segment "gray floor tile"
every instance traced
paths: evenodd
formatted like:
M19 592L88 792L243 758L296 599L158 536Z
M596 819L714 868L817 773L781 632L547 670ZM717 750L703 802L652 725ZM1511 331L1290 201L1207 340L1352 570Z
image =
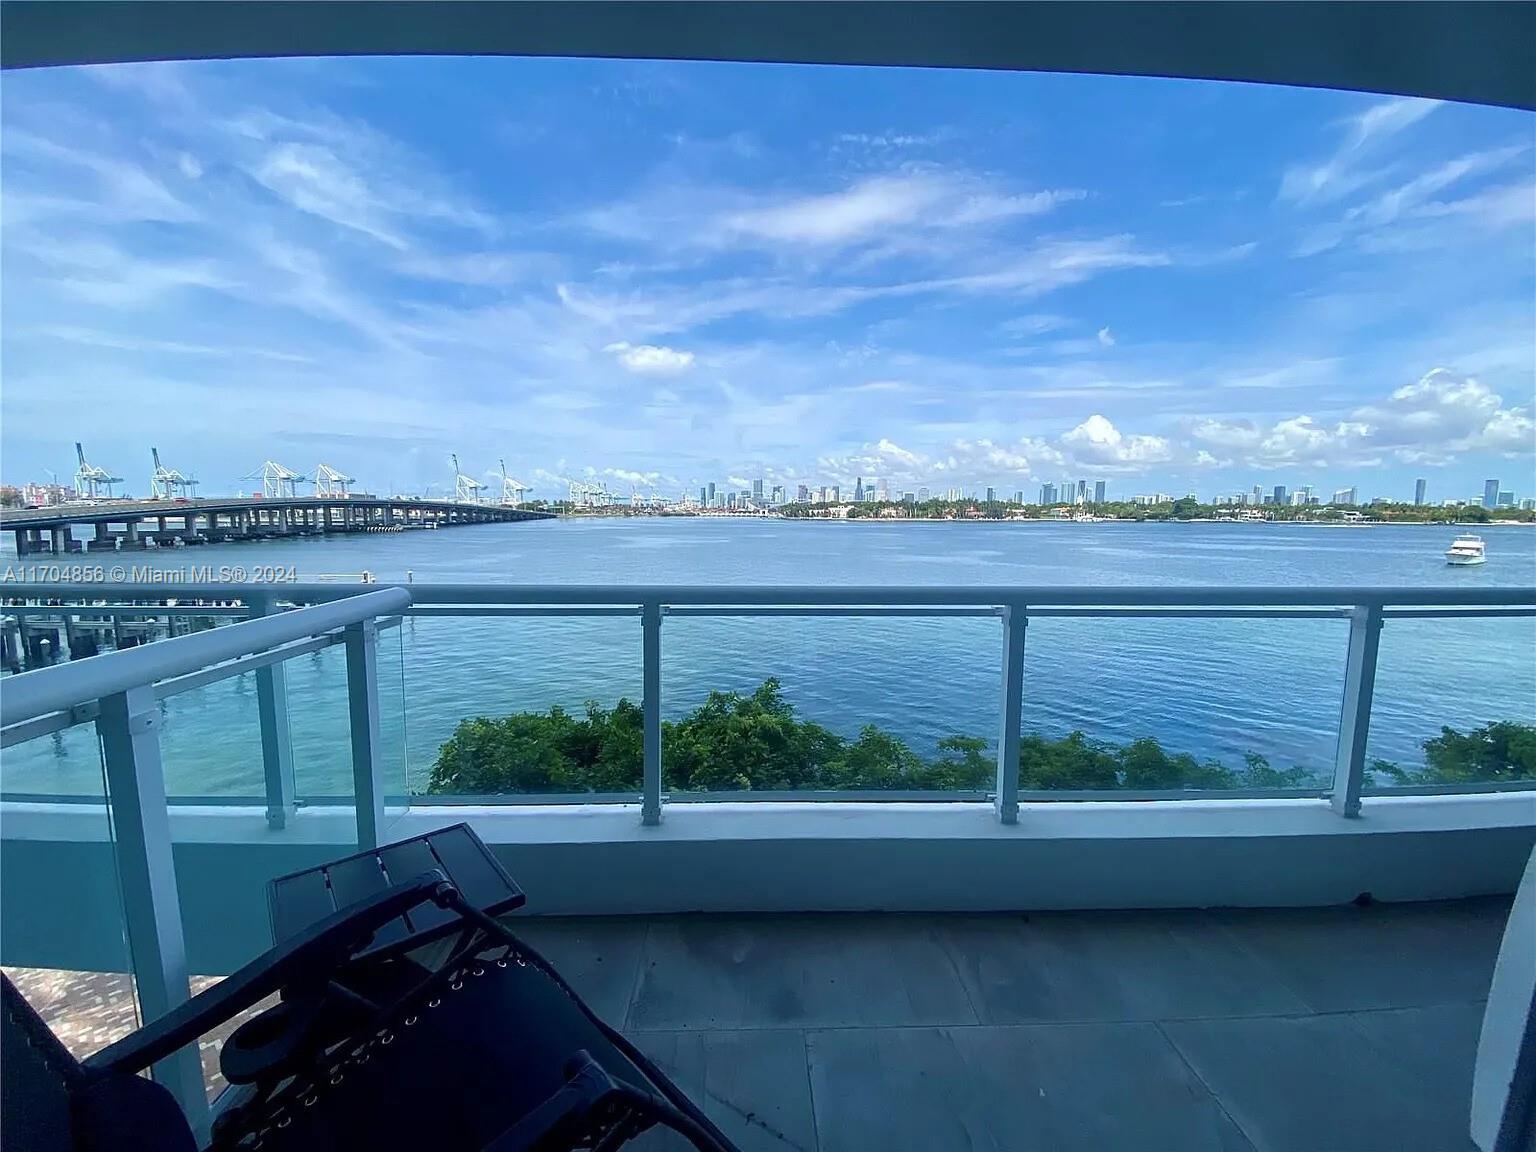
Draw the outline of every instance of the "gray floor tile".
M1168 1022L1160 1026L1260 1152L1473 1152L1467 1129L1468 1100L1460 1074L1444 1080L1425 1073L1424 1062L1383 1047L1383 1043L1422 1028L1426 1046L1446 1034L1464 1048L1463 1024L1433 1011L1416 1010L1415 1017L1383 1022L1373 1013L1301 1017Z
M1372 1011L1351 1014L1349 1019L1370 1039L1386 1061L1400 1066L1444 1091L1447 1108L1456 1111L1464 1121L1468 1120L1477 1047L1485 1008L1483 1001L1417 1008Z
M1266 958L1312 1010L1323 1012L1408 1007L1486 999L1508 909L1507 899L1457 902L1306 909L1237 910L1213 913L1254 952Z
M1212 1016L1301 1013L1307 1009L1262 956L1251 953L1223 925L1200 912L1084 913L955 917L941 921L940 936L949 947L982 1022L992 1024L1056 1021L1123 1021Z
M629 1027L639 1029L696 1029L974 1023L976 1018L949 955L939 943L932 917L838 915L822 916L655 918L648 936L639 989L630 1012Z
M524 918L508 924L514 932L547 958L595 1012L613 1027L623 1028L635 984L648 922L644 917L562 918Z
M1107 1149L1135 1149L1141 1152L1250 1152L1250 1145L1154 1024L1124 1023L814 1031L806 1035L821 1152L982 1149L998 1152L1102 1152Z
M743 1031L707 1032L647 1032L634 1034L633 1041L677 1083L743 1152L816 1152L816 1134L809 1086L804 1034L797 1030L756 1029ZM631 1145L638 1152L672 1152L693 1147L674 1134L654 1130Z

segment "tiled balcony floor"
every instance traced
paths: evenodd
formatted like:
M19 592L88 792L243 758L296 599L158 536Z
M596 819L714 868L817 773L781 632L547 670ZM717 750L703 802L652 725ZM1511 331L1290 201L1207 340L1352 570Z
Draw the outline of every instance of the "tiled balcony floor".
M961 1149L1201 1152L1456 1152L1470 1148L1467 1121L1476 1037L1509 902L1481 900L1452 903L1304 910L977 915L702 916L530 922L519 926L595 1006L664 1066L745 1150L847 1152ZM641 1143L650 1150L682 1145L653 1133Z
M517 921L515 928L554 962L594 1008L651 1054L747 1152L900 1152L904 1150L1166 1150L1170 1152L1465 1152L1472 1068L1486 993L1509 905L1506 899L1450 903L1317 909L982 915L685 916ZM17 982L75 1048L87 1052L132 1023L131 1005L112 977L34 973ZM652 1152L683 1145L653 1132L634 1145Z

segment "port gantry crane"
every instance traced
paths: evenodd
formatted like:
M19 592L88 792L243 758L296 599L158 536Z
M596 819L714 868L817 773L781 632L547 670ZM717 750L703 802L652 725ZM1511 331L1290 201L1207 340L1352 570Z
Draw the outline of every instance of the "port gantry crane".
M266 460L261 467L242 478L246 480L261 480L263 497L269 499L293 498L298 495L296 485L308 482L306 477L272 460Z
M154 468L151 479L151 497L157 499L172 499L178 497L193 497L199 482L193 477L186 476L178 470L165 468L161 461L157 447L151 447Z
M355 478L344 474L326 463L320 463L315 472L315 496L345 497L349 495L349 486L355 483Z
M480 503L480 498L479 494L485 485L462 472L456 453L451 455L455 477L455 494L454 499L459 502Z
M113 475L103 468L89 464L86 459L81 442L76 442L78 467L74 480L77 497L94 499L101 496L112 497L112 484L122 483L122 477Z
M501 501L502 505L515 506L522 504L526 499L528 493L532 491L530 487L513 478L508 475L504 459L500 459L500 467L502 487Z

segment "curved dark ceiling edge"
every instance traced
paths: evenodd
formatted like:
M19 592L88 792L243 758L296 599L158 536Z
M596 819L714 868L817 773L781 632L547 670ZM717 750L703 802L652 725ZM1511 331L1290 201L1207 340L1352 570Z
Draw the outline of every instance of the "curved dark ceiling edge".
M900 2L653 0L529 0L517 4L467 0L158 0L5 0L0 5L0 64L8 68L171 59L351 55L525 55L952 67L1202 78L1356 90L1536 109L1536 5L1525 0L1482 2L1280 2L1235 0L1204 3L1107 0L1080 3Z

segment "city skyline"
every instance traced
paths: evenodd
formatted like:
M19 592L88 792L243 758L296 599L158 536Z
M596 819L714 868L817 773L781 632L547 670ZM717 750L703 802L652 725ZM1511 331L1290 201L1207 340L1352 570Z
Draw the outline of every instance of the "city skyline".
M475 499L496 504L510 497L547 503L623 503L630 499L707 508L769 508L790 504L927 502L931 498L956 502L1044 505L1162 504L1187 496L1211 506L1351 506L1384 503L1424 506L1472 506L1527 509L1536 506L1536 498L1503 486L1501 478L1485 478L1481 494L1431 497L1427 478L1415 478L1412 498L1385 493L1362 494L1359 484L1337 489L1328 497L1317 485L1255 484L1250 489L1176 494L1152 490L1111 494L1108 480L1083 478L1041 482L1036 496L1019 487L1010 494L994 485L951 486L936 493L925 485L892 488L887 478L856 476L851 493L838 483L769 484L762 478L730 477L724 485L711 480L698 486L695 500L692 488L673 494L631 487L628 494L600 483L574 481L564 494L533 495L520 483L501 473L502 486L476 485ZM82 449L73 483L31 481L0 485L33 504L55 504L79 497L118 499L136 495L131 484L97 465L87 463ZM367 494L367 486L322 464L315 478L294 472L283 480L286 495L303 495L302 486L314 485L317 496L326 484L343 493ZM176 493L195 496L200 481L175 470L162 469L156 451L156 476L151 479L151 498L172 499ZM394 496L402 494L393 489L377 495ZM174 485L158 481L161 476L173 478Z
M152 444L209 492L230 491L267 458L310 475L321 459L377 491L445 492L454 452L477 479L498 483L498 459L546 499L575 482L677 496L713 482L750 490L883 482L889 491L1037 493L1041 483L1103 478L1113 493L1235 493L1278 483L1408 498L1423 477L1435 502L1475 496L1490 475L1527 492L1536 452L1533 292L1536 174L1529 113L1358 94L1120 78L587 61L369 59L136 65L5 74L3 110L3 477L10 484L73 472L73 441L143 492Z

